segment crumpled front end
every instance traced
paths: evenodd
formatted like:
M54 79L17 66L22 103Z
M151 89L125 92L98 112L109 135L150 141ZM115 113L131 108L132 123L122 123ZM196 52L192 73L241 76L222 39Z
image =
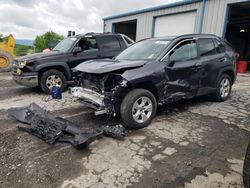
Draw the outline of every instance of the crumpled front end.
M93 90L81 87L71 87L70 89L69 87L69 92L75 97L79 99L83 102L88 106L96 110L104 110L105 108L104 101L103 103L104 97L104 95L100 93L93 91Z
M116 104L119 100L119 95L124 88L126 88L128 81L121 76L121 74L117 74L113 73L105 74L99 75L101 74L94 74L82 73L75 77L75 82L77 86L69 88L69 92L75 97L77 98L87 106L97 111L94 113L97 115L105 113L111 114L115 115L116 113L116 107L115 109Z

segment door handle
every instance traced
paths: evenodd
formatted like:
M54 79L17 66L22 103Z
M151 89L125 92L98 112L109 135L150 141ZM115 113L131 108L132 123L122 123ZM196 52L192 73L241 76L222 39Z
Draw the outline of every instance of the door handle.
M196 62L198 63L195 63L194 67L190 68L195 72L197 72L201 70L201 62Z
M224 57L222 58L220 58L219 61L222 62L226 61L226 58Z
M196 62L195 64L196 68L197 66L201 66L202 65L201 62Z
M197 72L201 70L201 67L200 66L196 66L190 69L193 70L191 71Z

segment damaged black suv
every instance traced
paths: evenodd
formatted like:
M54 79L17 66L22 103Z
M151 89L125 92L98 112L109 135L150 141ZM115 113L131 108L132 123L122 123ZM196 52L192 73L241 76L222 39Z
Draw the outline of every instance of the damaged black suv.
M90 107L96 109L96 114L107 113L114 115L120 114L125 127L130 128L141 128L147 126L152 120L156 113L157 106L177 101L183 99L189 99L197 96L206 95L210 95L217 101L225 101L230 95L232 85L236 78L236 53L229 44L225 40L214 35L183 35L183 36L164 38L153 38L140 41L125 50L112 60L94 60L85 62L74 68L79 72L76 82L78 83L78 87L69 88L72 95L79 98Z

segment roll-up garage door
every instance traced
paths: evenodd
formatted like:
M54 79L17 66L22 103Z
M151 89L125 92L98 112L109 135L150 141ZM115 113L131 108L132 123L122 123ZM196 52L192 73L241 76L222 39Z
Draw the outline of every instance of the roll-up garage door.
M194 33L196 16L196 11L192 11L194 12L183 13L175 14L171 15L161 16L155 18L154 37L169 36L173 36L185 34L190 34Z

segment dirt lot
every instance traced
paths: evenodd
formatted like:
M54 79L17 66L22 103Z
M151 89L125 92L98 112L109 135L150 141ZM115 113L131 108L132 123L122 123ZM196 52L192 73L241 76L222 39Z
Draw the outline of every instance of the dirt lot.
M53 145L48 145L39 139L17 129L18 123L8 119L6 112L8 108L27 105L32 102L37 103L56 114L78 123L82 126L96 126L105 124L106 116L95 117L91 111L71 98L67 93L63 94L64 99L59 102L55 101L46 101L46 97L37 89L29 89L16 85L8 74L0 74L0 187L36 187L54 187L99 187L134 187L138 188L155 187L226 187L243 187L241 175L243 159L250 135L248 131L250 127L250 75L239 75L229 100L223 103L210 102L207 98L198 98L193 100L183 101L160 109L156 118L148 128L129 132L124 140L116 140L105 137L94 142L87 148L82 150L77 150L68 144L60 143Z

